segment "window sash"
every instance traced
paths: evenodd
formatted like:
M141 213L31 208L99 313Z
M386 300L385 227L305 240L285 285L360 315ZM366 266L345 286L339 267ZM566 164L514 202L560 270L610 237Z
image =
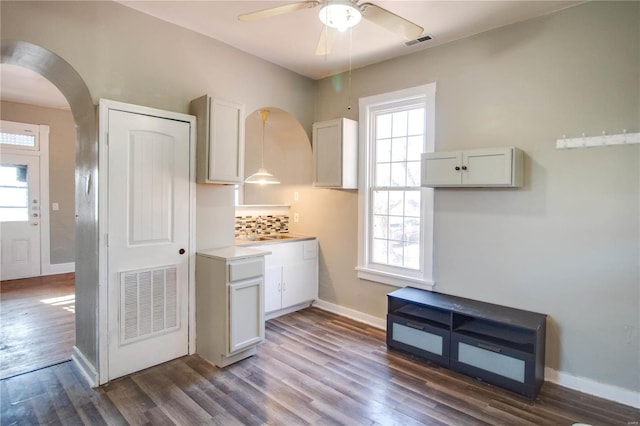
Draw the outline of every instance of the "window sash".
M383 115L423 108L422 134L418 135L414 132L408 131L399 138L415 136L421 137L421 153L433 151L435 90L435 83L407 90L360 99L361 152L359 236L358 273L359 278L400 286L411 285L427 288L432 287L433 215L433 189L420 187L420 162L415 154L413 159L407 156L393 157L393 151L379 162L378 149L378 142L387 143L388 137L377 138L377 118ZM386 238L376 238L380 232L378 220L384 225L384 214L378 215L374 209L375 193L401 194L405 197L413 193L418 193L420 202L411 215L407 214L406 203L401 214L387 214L387 222ZM402 179L376 182L377 166L381 163L390 167L394 164L401 164L403 168L412 160L418 168L415 177L408 182ZM402 266L396 261L384 263L376 259L373 247L377 239L387 243L387 256L392 243L396 251L403 250ZM419 244L419 254L412 260L407 258L408 254L405 247L409 244ZM398 235L391 235L389 224L393 217L399 230L398 221L402 220L402 231L397 231ZM411 219L419 225L418 236L407 231L407 224Z

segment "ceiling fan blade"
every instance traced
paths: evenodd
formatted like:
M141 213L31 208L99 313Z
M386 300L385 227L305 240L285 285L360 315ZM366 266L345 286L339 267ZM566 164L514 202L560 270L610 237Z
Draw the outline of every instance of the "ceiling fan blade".
M336 41L338 34L338 30L327 26L323 26L317 46L316 50L315 55L318 56L328 55L331 51L333 46Z
M308 8L312 8L317 6L321 1L303 1L301 2L293 3L257 11L239 15L238 18L241 21L250 21L269 17L285 13L291 12Z
M423 33L424 29L420 26L385 9L370 3L364 3L360 5L363 17L368 20L385 28L403 37L407 40L415 40Z

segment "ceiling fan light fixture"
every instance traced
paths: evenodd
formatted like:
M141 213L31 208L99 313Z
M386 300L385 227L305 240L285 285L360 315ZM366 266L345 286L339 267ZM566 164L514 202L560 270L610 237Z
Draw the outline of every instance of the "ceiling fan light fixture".
M360 10L352 2L348 1L330 1L322 7L319 13L319 17L323 24L329 27L338 29L338 31L343 32L359 23L362 17Z

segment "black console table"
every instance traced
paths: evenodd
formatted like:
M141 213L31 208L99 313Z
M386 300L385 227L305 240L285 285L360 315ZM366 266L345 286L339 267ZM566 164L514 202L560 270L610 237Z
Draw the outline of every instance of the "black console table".
M388 294L387 346L427 359L451 369L521 394L534 400L544 380L546 315L414 288L404 287Z

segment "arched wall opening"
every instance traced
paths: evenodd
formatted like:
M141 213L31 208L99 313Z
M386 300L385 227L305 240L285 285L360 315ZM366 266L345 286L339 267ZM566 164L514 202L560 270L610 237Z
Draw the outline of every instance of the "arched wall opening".
M76 131L75 207L76 215L75 273L76 287L76 345L74 349L74 359L83 366L84 371L95 371L98 364L98 220L97 212L98 188L98 155L96 110L89 90L83 79L71 65L56 54L43 47L28 42L13 40L1 40L1 63L20 66L35 71L53 83L67 99L74 119ZM97 384L97 372L94 377L88 377L92 382Z

